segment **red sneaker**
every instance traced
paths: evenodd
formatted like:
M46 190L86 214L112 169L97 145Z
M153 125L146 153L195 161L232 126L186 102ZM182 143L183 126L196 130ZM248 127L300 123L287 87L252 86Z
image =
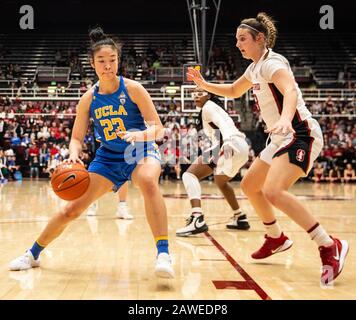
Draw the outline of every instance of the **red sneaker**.
M279 238L275 238L269 237L266 233L265 236L265 241L261 248L252 254L252 258L257 259L263 259L268 257L276 253L281 252L282 252L288 249L292 246L293 242L287 237L282 232L280 237Z
M345 260L347 254L349 249L348 242L345 240L341 240L334 238L332 238L335 243L331 246L327 247L321 246L319 247L320 255L322 262L322 267L321 284L326 285L331 284L333 280L337 278L337 277L341 272L343 268Z

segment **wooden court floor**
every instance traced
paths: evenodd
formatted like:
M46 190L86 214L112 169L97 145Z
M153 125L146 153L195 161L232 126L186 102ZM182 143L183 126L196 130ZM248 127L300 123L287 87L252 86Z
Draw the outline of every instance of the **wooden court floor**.
M230 299L234 300L263 299L356 299L356 249L356 185L317 185L302 183L295 186L291 191L302 199L329 233L349 242L350 250L343 272L332 287L320 287L319 280L321 264L317 247L301 229L279 211L277 216L285 232L295 243L290 250L258 262L252 260L249 255L262 244L264 232L263 227L248 201L241 193L238 183L233 183L242 208L248 215L251 226L250 231L231 231L224 228L231 215L228 205L221 197L215 185L204 181L202 188L204 195L203 208L209 228L208 233L188 238L175 237L175 230L184 225L189 212L189 205L182 183L165 181L161 186L168 210L170 245L176 276L174 280L156 279L153 273L156 250L144 213L143 203L137 189L130 185L128 204L134 217L132 221L119 220L115 218L118 197L110 192L100 199L96 216L83 215L69 226L61 237L51 244L42 254L42 267L26 271L8 272L8 263L31 245L44 227L55 210L65 203L53 194L48 181L24 181L0 185L0 299Z

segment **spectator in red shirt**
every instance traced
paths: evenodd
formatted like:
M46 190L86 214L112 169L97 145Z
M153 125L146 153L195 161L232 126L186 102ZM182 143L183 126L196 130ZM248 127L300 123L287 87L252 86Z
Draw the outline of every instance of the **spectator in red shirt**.
M51 132L56 133L60 130L59 129L56 122L52 122L52 124L50 128L50 132L53 133Z
M332 154L332 158L337 158L342 156L343 154L342 149L340 148L336 145L335 144L332 148L331 152Z
M327 147L324 151L324 157L328 158L332 158L333 157L333 153L331 147Z
M35 145L37 144L30 143L29 148L28 155L31 157L37 156L38 158L39 154L39 150L37 146Z
M57 149L57 145L51 145L50 150L50 156L54 156L58 154L59 152L58 147Z

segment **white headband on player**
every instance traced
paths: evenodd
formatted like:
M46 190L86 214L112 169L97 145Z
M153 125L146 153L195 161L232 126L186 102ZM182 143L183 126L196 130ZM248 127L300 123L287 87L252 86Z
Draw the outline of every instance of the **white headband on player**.
M253 27L247 24L243 24L245 23L241 24L240 24L238 28L238 29L242 27L246 27L251 29L257 32L258 33L263 32L261 31L260 31Z
M202 91L195 91L191 93L191 97L194 99L197 97L202 97L208 95L208 92Z

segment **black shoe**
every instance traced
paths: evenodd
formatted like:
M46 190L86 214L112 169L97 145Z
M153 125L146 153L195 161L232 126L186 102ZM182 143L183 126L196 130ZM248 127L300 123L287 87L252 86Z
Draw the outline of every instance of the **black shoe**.
M248 230L250 229L250 226L248 222L247 218L245 214L242 215L238 217L235 214L231 219L231 221L225 226L229 229Z

